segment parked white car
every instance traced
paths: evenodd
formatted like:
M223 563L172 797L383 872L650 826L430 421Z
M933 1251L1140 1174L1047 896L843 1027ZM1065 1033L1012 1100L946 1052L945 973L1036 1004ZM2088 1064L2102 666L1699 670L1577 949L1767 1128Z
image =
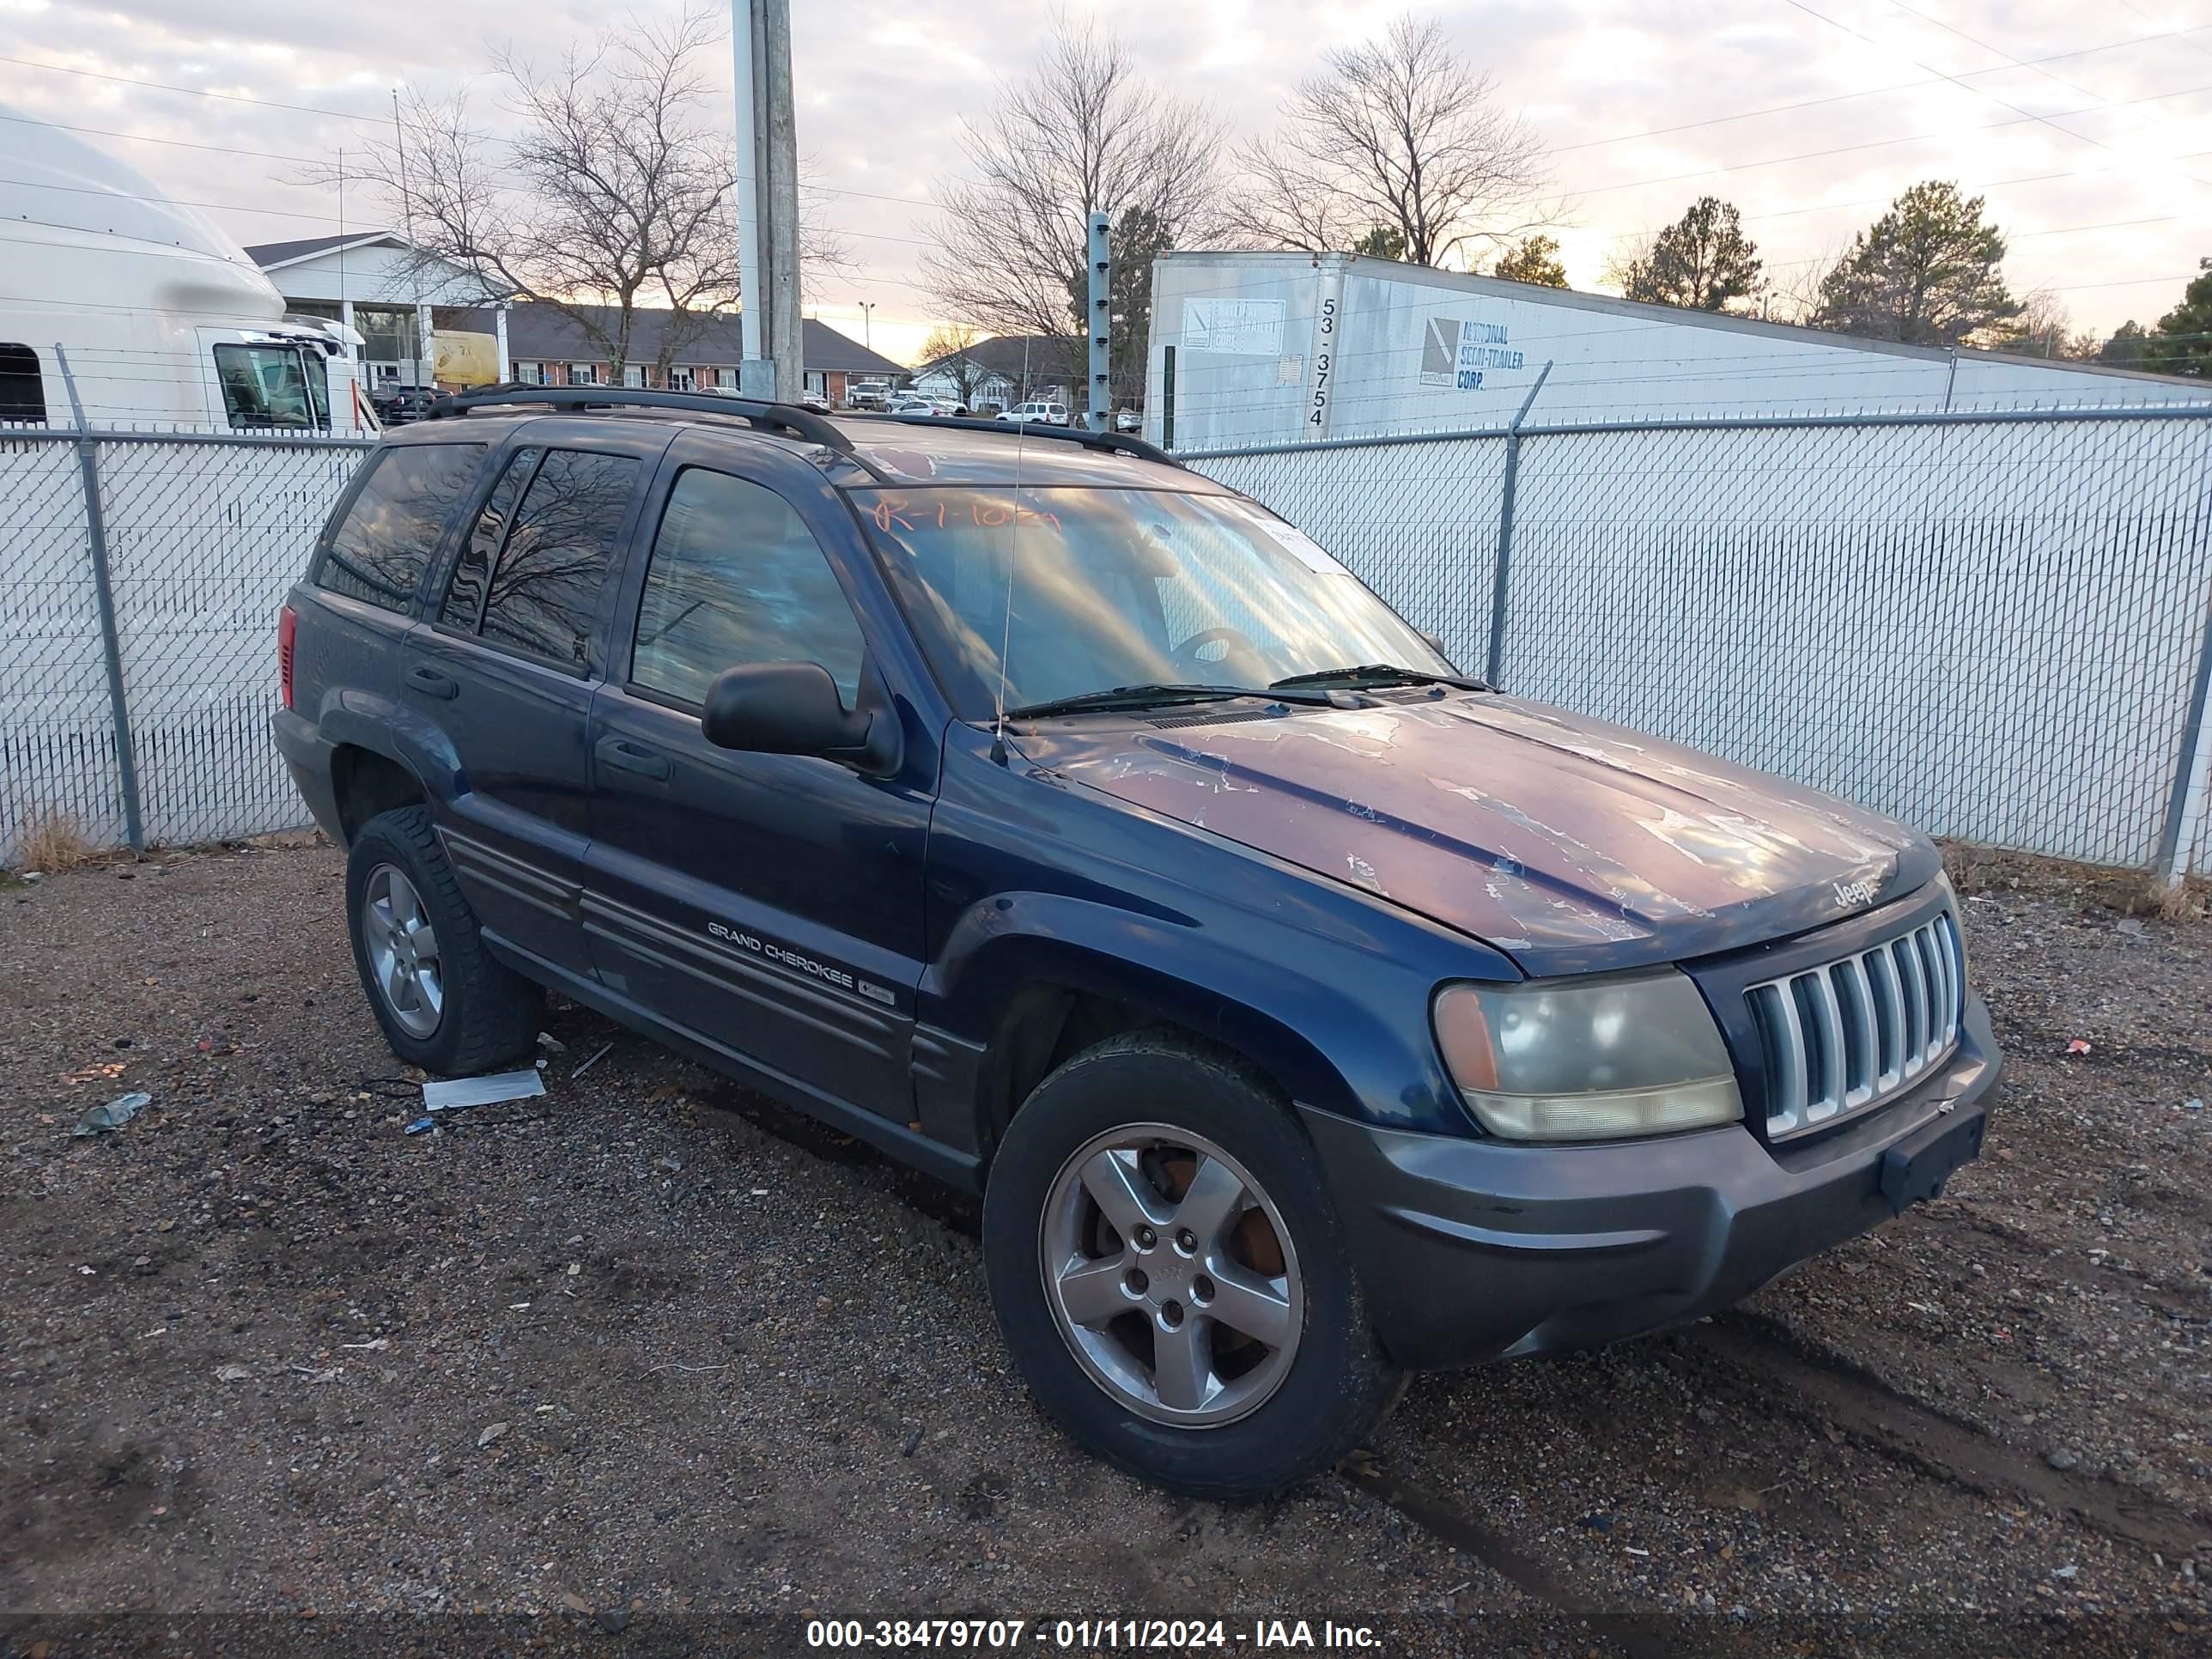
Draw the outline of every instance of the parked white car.
M856 380L848 385L847 401L849 407L855 409L883 409L891 398L892 392L887 381L878 380Z
M887 413L920 415L939 417L966 416L969 412L965 406L951 399L910 392L895 395L887 405Z
M1069 424L1070 417L1067 405L1058 402L1048 400L1033 400L1008 410L998 417L1000 421L1062 426Z

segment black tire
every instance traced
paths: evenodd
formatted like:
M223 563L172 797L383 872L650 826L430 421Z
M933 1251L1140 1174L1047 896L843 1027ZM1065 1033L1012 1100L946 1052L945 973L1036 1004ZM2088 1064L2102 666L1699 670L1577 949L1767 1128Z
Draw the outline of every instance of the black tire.
M1142 1480L1189 1497L1237 1501L1269 1496L1335 1464L1384 1418L1400 1394L1402 1375L1387 1358L1369 1327L1364 1297L1315 1151L1288 1106L1262 1077L1236 1057L1164 1030L1119 1035L1084 1051L1047 1076L1015 1115L990 1170L982 1217L985 1262L997 1320L1036 1401L1086 1449ZM1133 1124L1159 1124L1202 1135L1244 1167L1273 1202L1290 1235L1303 1287L1303 1317L1287 1370L1271 1395L1246 1414L1214 1426L1185 1427L1153 1420L1127 1406L1080 1363L1046 1295L1043 1233L1048 1200L1063 1166L1097 1137Z
M519 1060L532 1051L543 1011L544 989L494 959L483 947L477 920L463 896L424 806L416 805L380 813L362 828L349 854L347 894L349 933L364 992L395 1055L429 1072L451 1076L473 1075ZM425 1034L409 1030L377 981L364 932L364 900L373 875L389 866L406 878L435 929L443 1000L434 1028Z

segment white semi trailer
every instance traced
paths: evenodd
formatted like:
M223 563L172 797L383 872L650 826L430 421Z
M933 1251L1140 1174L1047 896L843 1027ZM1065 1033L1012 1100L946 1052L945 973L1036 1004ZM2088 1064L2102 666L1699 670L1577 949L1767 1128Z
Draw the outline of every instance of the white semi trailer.
M1640 422L1905 410L1913 412L2212 401L2204 382L1996 353L1865 340L1746 317L1705 313L1342 254L1174 252L1155 262L1147 377L1146 436L1180 451L1505 427L1527 405L1529 422Z

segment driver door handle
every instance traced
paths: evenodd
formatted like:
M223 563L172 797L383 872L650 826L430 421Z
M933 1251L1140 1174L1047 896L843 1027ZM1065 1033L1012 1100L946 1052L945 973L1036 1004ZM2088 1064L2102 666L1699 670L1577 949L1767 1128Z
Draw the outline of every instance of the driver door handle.
M600 739L595 748L595 753L601 763L611 768L630 772L653 780L665 781L672 776L672 764L666 756L622 738L610 737Z

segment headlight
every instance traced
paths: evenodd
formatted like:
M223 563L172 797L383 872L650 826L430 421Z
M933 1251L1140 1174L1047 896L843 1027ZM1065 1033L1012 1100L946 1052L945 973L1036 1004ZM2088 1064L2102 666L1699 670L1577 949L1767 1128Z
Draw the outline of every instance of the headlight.
M1492 1133L1515 1139L1571 1140L1641 1136L1738 1121L1743 1112L1734 1071L1716 1024L1690 980L1672 969L1657 973L1498 985L1457 983L1440 990L1434 1003L1434 1022L1445 1062L1472 1111Z

